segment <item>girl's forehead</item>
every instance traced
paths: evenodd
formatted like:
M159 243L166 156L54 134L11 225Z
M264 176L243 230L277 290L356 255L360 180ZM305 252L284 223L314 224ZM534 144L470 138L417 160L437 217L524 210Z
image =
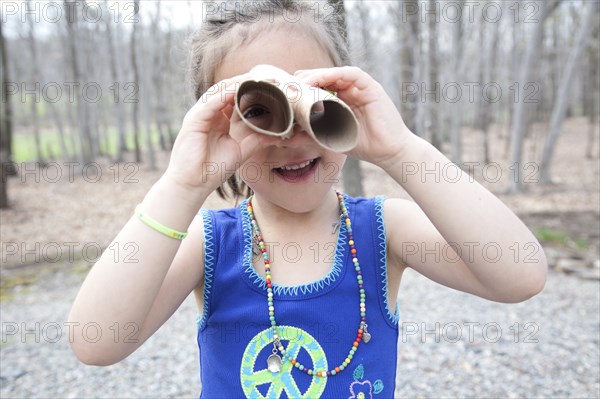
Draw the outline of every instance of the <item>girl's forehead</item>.
M254 39L248 41L242 45L235 45L226 55L215 71L215 82L245 73L257 65L264 64L272 65L284 70L291 74L300 69L308 69L333 67L334 63L327 51L309 32L305 34L294 29L271 29L258 34Z

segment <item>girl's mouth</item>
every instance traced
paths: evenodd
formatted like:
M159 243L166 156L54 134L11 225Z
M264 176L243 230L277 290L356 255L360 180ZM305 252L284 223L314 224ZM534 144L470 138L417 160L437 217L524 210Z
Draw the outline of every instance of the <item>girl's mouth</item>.
M280 177L284 180L288 182L295 183L302 182L307 180L313 175L318 163L321 158L315 158L313 159L304 161L292 164L287 165L273 169L276 175Z

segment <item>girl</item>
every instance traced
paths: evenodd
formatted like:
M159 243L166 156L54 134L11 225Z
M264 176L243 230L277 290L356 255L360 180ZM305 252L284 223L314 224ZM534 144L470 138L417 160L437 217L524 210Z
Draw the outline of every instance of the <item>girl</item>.
M231 2L205 22L193 42L191 70L197 101L185 116L167 169L114 240L117 245L135 241L139 248L136 263L117 262L105 253L89 273L75 301L69 320L79 323L97 322L104 331L115 325L134 330L135 338L115 342L108 333L95 343L72 337L72 349L85 364L109 365L124 359L150 337L173 313L193 290L199 309L198 332L203 397L393 397L397 357L398 318L396 299L403 270L409 267L443 285L498 302L520 302L541 291L545 283L546 260L537 240L516 216L494 196L465 174L451 182L418 172L449 164L449 160L432 146L410 132L382 87L361 69L346 66L349 57L336 20L308 1L274 0L251 3ZM297 125L289 141L257 134L244 125L234 110L235 86L249 77L248 72L259 63L279 67L306 84L330 89L352 108L359 123L359 143L350 155L383 168L415 201L351 198L332 190L331 170L340 171L347 155L324 149ZM233 209L198 212L207 197L227 180L234 195L241 196L244 182L252 194ZM539 250L533 263L507 256L513 244L535 243ZM241 109L246 119L271 117L268 110L247 102ZM480 248L492 243L502 255L492 262ZM446 256L430 256L432 247Z

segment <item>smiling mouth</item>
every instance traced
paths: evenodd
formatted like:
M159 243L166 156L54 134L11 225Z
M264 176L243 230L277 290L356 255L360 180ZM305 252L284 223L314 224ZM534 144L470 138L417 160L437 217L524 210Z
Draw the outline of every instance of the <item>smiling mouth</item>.
M288 181L295 181L300 180L304 177L308 176L314 169L318 163L319 158L313 159L294 164L287 165L273 169L275 173L283 178Z

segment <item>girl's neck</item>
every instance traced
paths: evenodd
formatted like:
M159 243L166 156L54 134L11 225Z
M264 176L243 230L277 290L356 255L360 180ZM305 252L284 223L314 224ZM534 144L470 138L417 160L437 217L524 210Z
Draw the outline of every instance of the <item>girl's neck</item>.
M327 221L334 221L339 218L340 211L338 199L336 197L335 191L332 190L327 192L322 201L318 206L311 210L299 213L291 211L280 206L259 195L254 196L252 202L256 219L259 224L294 226L300 227L308 225L321 224Z

